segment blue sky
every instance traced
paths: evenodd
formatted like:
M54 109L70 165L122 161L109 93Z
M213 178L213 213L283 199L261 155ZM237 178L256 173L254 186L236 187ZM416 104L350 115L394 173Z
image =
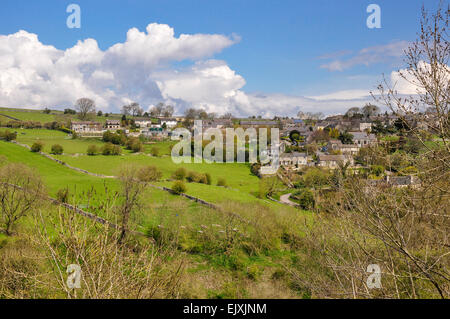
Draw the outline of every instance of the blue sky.
M344 0L340 1L328 0L305 1L293 0L275 1L253 0L198 0L186 1L158 0L154 1L134 0L125 1L111 0L82 0L74 1L54 0L38 1L2 0L0 7L0 35L9 35L21 30L36 34L42 44L51 45L60 50L65 50L76 45L77 41L92 38L96 40L100 49L104 51L115 44L126 41L127 31L134 27L143 32L150 23L168 24L174 30L176 38L181 34L220 34L228 37L239 36L241 40L217 52L209 58L225 61L229 68L245 79L245 85L240 90L247 93L280 94L300 96L321 96L340 91L373 89L380 79L381 72L388 74L402 66L401 58L395 54L382 56L386 46L394 44L394 51L415 38L423 1L413 0ZM80 4L82 29L70 29L66 27L66 6L71 3ZM374 2L381 7L381 29L369 29L366 25L366 7ZM172 62L174 68L187 66L195 62L188 59ZM340 71L326 66L336 61L345 66ZM361 50L375 47L373 55L370 51L361 56ZM427 6L434 6L438 1L426 1ZM367 65L361 63L367 59Z

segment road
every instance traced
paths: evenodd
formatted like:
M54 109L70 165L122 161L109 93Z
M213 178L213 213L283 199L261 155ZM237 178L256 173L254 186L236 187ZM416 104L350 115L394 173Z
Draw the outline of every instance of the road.
M280 197L280 201L285 204L292 206L296 206L299 205L295 203L290 200L289 199L289 198L291 194L292 193L288 193L288 194L281 195Z

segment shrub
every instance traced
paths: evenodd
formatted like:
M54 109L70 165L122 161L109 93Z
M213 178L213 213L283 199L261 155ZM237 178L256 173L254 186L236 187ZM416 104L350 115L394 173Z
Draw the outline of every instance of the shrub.
M221 186L226 187L227 185L226 180L223 178L219 178L217 184L217 186Z
M63 153L63 148L62 146L58 144L54 144L53 146L52 144L51 150L51 154L60 155Z
M1 139L5 139L7 141L11 141L16 139L17 138L17 134L16 132L12 132L8 130L0 132L0 137Z
M131 148L132 152L136 153L141 152L143 151L143 147L141 142L138 140L136 140L133 144L132 142Z
M207 174L198 174L198 177L196 182L204 184L208 184L208 179L206 175Z
M31 147L31 151L34 152L41 152L41 151L43 147L43 143L38 141L38 142L33 143Z
M89 145L87 151L87 155L88 155L92 156L97 154L98 153L98 149L96 145Z
M314 196L312 192L309 190L303 190L298 198L299 204L302 209L306 209L306 210L314 208L315 204Z
M258 163L253 163L251 166L251 173L254 175L259 177L259 171L261 167L262 166Z
M381 165L372 165L370 169L371 169L372 174L376 174L374 175L379 176L383 174L385 170L385 168Z
M69 189L67 188L61 188L63 189L59 189L56 195L58 200L59 201L63 203L67 203L68 202L69 194Z
M186 179L189 182L202 183L204 180L206 184L206 181L203 175L204 174L202 174L195 172L191 171L187 174Z
M122 148L118 145L113 145L112 151L111 155L121 155L122 151Z
M152 147L150 152L152 156L153 156L157 157L159 154L159 148L155 147Z
M109 142L104 145L103 144L102 150L102 154L105 155L110 155L112 154L113 144Z
M186 170L185 168L178 168L174 173L172 177L174 178L172 179L179 180L184 180L186 176L187 175Z
M212 183L212 178L210 174L209 173L205 173L206 183L206 184L211 185Z
M185 193L187 189L183 181L177 180L179 181L175 181L172 186L172 189L176 194Z
M157 181L161 179L162 175L162 172L158 170L155 166L147 166L140 169L139 168L138 174L138 178L140 181L147 182Z

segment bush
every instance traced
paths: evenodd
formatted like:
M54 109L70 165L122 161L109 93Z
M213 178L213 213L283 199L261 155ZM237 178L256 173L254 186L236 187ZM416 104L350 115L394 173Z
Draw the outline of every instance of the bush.
M183 181L177 180L179 181L175 181L172 186L172 189L176 194L185 193L187 189Z
M32 152L41 152L41 151L43 147L44 146L42 142L36 142L32 144L31 149Z
M221 186L226 187L227 185L226 180L223 178L219 178L217 184L217 186Z
M157 157L159 154L159 148L156 147L152 147L150 151L151 155Z
M377 175L375 176L379 176L383 174L385 170L385 168L381 165L372 165L370 168L372 174Z
M87 155L88 155L92 156L97 154L98 153L98 149L96 145L89 145L87 151Z
M198 182L200 178L198 173L191 171L187 174L186 179L187 181L191 183L192 182Z
M209 173L205 173L206 183L206 184L211 185L212 183L212 178L210 174Z
M111 155L113 146L112 143L109 142L103 145L101 150L103 155Z
M139 168L138 175L138 179L143 182L151 182L160 180L162 176L162 172L158 170L155 166L147 166L140 169Z
M184 180L187 174L186 169L184 168L178 168L174 173L172 177L173 179L178 180Z
M131 151L134 153L142 152L143 151L143 147L140 141L138 140L134 142L131 146Z
M298 196L298 199L300 207L307 210L314 208L315 204L314 196L312 192L309 190L305 190L301 192L300 196Z
M64 189L59 189L56 195L57 195L58 202L59 201L63 203L67 203L68 202L69 194L69 189L67 188L62 188Z
M1 139L5 139L7 141L11 141L16 139L17 138L17 134L16 132L12 132L8 130L0 132L0 137Z
M113 145L112 152L111 156L112 155L121 155L122 151L122 148L118 145Z
M62 146L58 144L54 144L53 146L52 144L51 150L51 154L60 155L63 153L63 148Z

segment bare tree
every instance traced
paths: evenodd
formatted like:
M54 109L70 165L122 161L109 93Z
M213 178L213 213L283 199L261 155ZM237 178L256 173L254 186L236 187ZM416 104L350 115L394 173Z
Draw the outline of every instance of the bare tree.
M329 268L338 285L315 282L311 289L321 286L321 294L354 297L416 298L433 297L449 298L450 294L450 239L448 231L450 224L450 190L449 116L448 112L450 77L448 62L450 50L447 34L449 9L444 12L440 8L431 18L423 8L419 38L405 51L406 70L399 71L400 77L417 88L416 93L410 96L399 95L387 80L379 86L379 95L374 97L376 101L387 106L406 123L425 120L420 110L432 107L430 129L439 135L440 143L430 148L421 129L408 124L406 135L422 141L423 152L409 159L418 172L420 183L403 188L395 187L388 182L370 183L361 175L341 176L333 194L319 204L329 215L322 215L318 225L323 228L308 235L316 249L325 252L318 260ZM376 291L368 289L366 267L370 264L378 264L382 270L382 288ZM309 285L298 271L294 275L303 284Z
M174 107L170 105L165 105L162 110L162 116L165 117L172 117L172 116L174 112Z
M131 214L134 208L138 207L140 203L140 197L149 182L156 181L161 178L161 172L154 167L149 166L140 168L138 168L133 165L124 165L121 169L119 175L119 179L121 183L121 192L122 204L119 209L121 220L121 230L118 242L121 243L129 230L129 222Z
M131 113L131 107L128 103L127 105L122 106L121 113L126 116L130 115Z
M360 113L360 109L357 107L353 107L349 109L348 109L346 113L345 114L348 118L352 118L355 115Z
M364 117L369 118L369 117L378 115L380 111L380 108L377 106L369 103L365 105L361 110L364 116Z
M12 228L17 221L28 214L37 204L44 195L45 194L43 185L41 179L36 173L26 166L22 164L14 164L16 163L6 165L0 168L0 192L1 222L4 226L4 230L7 235L11 235Z
M95 113L96 109L95 101L91 99L87 98L81 98L76 101L75 108L77 110L79 119L84 120L86 120Z
M153 117L160 117L162 114L164 107L164 103L161 102L154 106L150 109L150 115Z

